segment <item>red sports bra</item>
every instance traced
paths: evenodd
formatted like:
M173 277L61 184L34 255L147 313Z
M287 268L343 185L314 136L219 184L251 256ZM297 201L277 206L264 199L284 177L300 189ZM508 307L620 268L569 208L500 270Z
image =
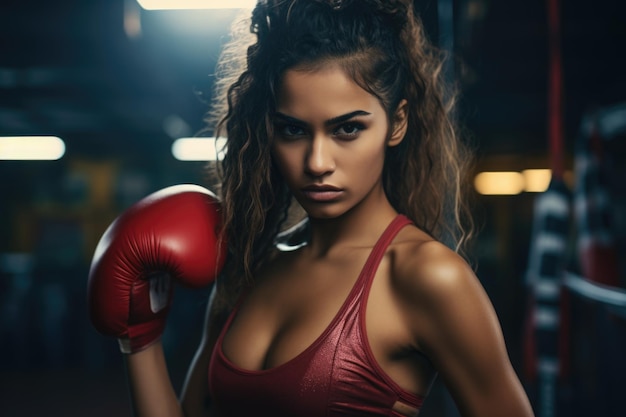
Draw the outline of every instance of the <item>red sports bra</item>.
M227 359L222 350L223 339L237 311L231 313L217 341L209 366L209 389L212 403L219 417L237 417L257 415L277 417L362 416L406 416L392 409L398 404L414 411L421 407L424 398L401 389L381 368L374 357L367 340L365 328L365 309L372 280L386 249L398 232L411 221L403 215L398 215L388 226L375 245L347 299L325 331L305 350L290 361L271 369L256 371L241 369Z

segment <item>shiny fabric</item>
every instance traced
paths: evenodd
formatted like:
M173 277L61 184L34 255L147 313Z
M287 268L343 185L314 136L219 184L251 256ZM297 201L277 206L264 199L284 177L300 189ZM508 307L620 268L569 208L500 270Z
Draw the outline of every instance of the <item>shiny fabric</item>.
M400 214L393 220L379 239L369 256L352 290L332 322L314 343L293 359L277 367L259 371L244 370L229 361L222 350L222 341L237 311L233 311L219 337L209 367L209 387L212 401L219 417L264 415L276 417L365 416L402 416L392 409L396 401L419 410L423 399L402 389L386 375L374 358L366 338L365 327L365 308L372 280L387 247L400 229L411 222Z

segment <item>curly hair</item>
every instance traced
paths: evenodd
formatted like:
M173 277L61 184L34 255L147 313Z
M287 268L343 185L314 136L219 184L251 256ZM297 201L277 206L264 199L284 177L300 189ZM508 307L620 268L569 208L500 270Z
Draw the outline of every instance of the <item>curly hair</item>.
M378 98L390 121L403 98L408 104L408 130L401 145L387 148L383 173L384 189L393 207L410 218L418 227L459 252L472 233L473 225L464 193L471 156L467 146L460 140L453 115L455 94L442 79L443 54L428 41L411 0L260 0L244 26L234 26L232 39L225 47L219 63L215 99L207 118L217 136L224 132L227 139L227 151L221 164L216 165L219 192L223 201L223 215L229 254L221 282L224 300L231 302L272 254L276 237L285 224L293 199L272 160L270 149L273 136L272 116L276 109L277 94L284 72L292 68L316 70L330 63L337 64L360 86Z

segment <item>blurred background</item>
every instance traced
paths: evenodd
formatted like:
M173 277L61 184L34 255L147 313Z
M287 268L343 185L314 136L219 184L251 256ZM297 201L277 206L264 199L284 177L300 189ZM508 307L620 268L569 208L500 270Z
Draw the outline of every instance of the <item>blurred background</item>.
M205 184L205 160L193 161L172 151L175 140L195 135L201 128L211 95L215 64L238 10L145 10L134 0L49 1L35 0L6 0L0 7L0 415L13 416L131 415L123 366L116 342L94 332L86 312L86 285L90 261L100 236L115 217L140 198L163 187L181 183ZM446 74L460 84L459 118L477 154L474 211L480 230L469 256L499 315L511 358L536 408L558 415L621 415L617 406L626 387L625 264L626 233L626 2L615 0L562 0L558 11L561 22L563 163L565 194L570 196L572 218L561 223L562 248L558 267L596 283L596 297L563 285L568 297L555 296L557 355L566 366L551 385L543 385L536 354L534 317L536 288L531 257L541 230L534 204L550 182L550 67L548 0L415 0L431 40L454 55ZM178 288L164 340L174 384L179 388L198 340L208 290L192 291ZM588 277L580 241L590 225L603 225L602 249L594 268L610 267L610 279ZM445 390L437 384L421 415L456 416ZM581 226L574 213L599 194L603 207L596 219ZM56 137L48 145L39 141L35 153L16 155L15 137L23 143L26 136ZM580 161L596 161L593 177L584 176L591 165ZM212 2L233 7L233 0Z

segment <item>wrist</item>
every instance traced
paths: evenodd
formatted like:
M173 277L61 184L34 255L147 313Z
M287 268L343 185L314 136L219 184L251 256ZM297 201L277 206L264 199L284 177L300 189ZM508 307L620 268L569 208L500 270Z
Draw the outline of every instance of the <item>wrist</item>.
M145 349L161 339L165 326L165 318L136 324L129 326L126 334L118 338L118 344L121 352L127 354L138 352Z
M120 350L120 352L127 355L131 355L153 349L157 344L160 345L161 343L161 334L151 341L140 344L133 340L127 337L122 337L117 339Z

